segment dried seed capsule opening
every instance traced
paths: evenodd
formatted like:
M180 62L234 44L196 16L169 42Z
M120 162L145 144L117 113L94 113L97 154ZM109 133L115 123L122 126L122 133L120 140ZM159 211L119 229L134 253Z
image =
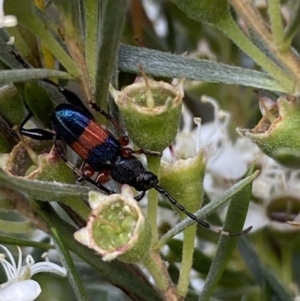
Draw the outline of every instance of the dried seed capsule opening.
M93 237L96 243L102 248L107 250L111 250L123 247L125 244L129 243L131 239L133 234L132 232L136 227L138 223L138 213L134 207L128 205L124 205L124 201L120 199L112 203L109 203L106 207L101 209L101 210L95 218L92 225Z
M254 129L236 129L240 134L250 138L254 142L255 142L264 153L286 167L293 168L300 168L300 140L297 135L300 121L300 102L298 98L292 95L288 95L285 97L279 97L277 101L274 105L270 106L263 100L265 103L262 111L263 115L262 119Z
M119 259L128 262L140 262L147 254L150 248L151 237L151 233L139 206L133 197L133 190L128 185L123 185L121 194L106 195L96 192L89 193L89 202L93 210L90 215L86 226L75 233L74 236L76 240L94 250L101 255L104 261L109 261L119 257Z

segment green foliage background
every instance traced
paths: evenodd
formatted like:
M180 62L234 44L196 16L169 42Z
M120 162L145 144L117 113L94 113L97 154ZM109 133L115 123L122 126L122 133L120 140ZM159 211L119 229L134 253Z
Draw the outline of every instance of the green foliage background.
M187 81L184 102L191 111L205 123L212 119L212 109L199 101L202 95L209 95L219 102L221 108L231 113L231 137L236 140L235 127L253 128L260 118L257 95L252 92L254 88L264 89L273 100L283 93L298 94L300 78L299 39L299 27L300 1L267 0L267 5L255 6L256 1L238 0L202 0L144 1L152 4L158 11L166 26L166 35L159 35L140 0L101 0L38 1L28 0L16 1L5 0L5 13L15 15L19 22L17 27L0 30L0 85L14 84L9 94L0 96L0 145L1 157L10 152L19 140L15 132L11 130L12 125L21 124L27 108L35 112L36 123L41 127L51 126L49 110L60 102L61 94L53 86L41 80L47 78L62 86L66 85L79 94L85 103L92 99L119 120L117 108L107 95L110 81L120 88L133 80L131 75L140 73L139 63L149 76L170 82L172 78L186 77ZM183 241L171 237L188 227L191 221L187 219L168 232L163 229L158 229L167 234L151 246L159 260L145 264L157 283L152 284L138 265L128 264L115 260L109 263L102 261L99 255L76 242L73 238L74 227L65 216L58 215L58 211L49 205L49 201L59 201L68 206L82 219L87 219L90 210L80 199L86 199L91 187L75 185L70 179L70 170L60 166L57 171L53 172L53 178L42 177L37 181L25 178L13 178L1 171L0 176L1 197L0 202L0 242L4 244L35 247L32 253L37 261L42 250L55 247L68 268L70 285L46 275L36 277L42 284L43 292L38 300L46 300L58 292L57 300L74 300L74 294L78 300L183 300L272 300L292 301L299 293L300 274L299 261L300 242L297 230L275 230L269 227L239 238L220 236L197 227L196 239L216 247L215 256L209 256L199 247L195 249L190 263L204 287L191 286L189 273L185 275L184 294L180 289L179 263L184 260L182 252ZM219 217L214 210L227 201L231 200L224 228L232 233L242 229L251 196L252 182L257 175L251 167L243 180L234 185L219 198L205 206L197 212L197 217L202 218L209 214L209 221L222 227ZM215 57L214 61L204 54L197 55L198 41L206 41ZM34 229L43 230L53 238L55 242L35 240L33 234ZM286 212L290 200L283 200L273 211ZM159 250L165 242L171 251L160 259ZM159 262L167 261L166 275L159 275ZM31 67L26 69L19 56L12 53L13 48ZM8 45L9 34L15 37L14 47ZM300 210L299 199L296 199L294 211ZM69 184L59 185L53 181L59 180ZM283 18L283 12L288 12L287 17ZM48 165L45 175L50 173ZM8 106L8 99L14 102ZM106 122L99 117L99 122Z

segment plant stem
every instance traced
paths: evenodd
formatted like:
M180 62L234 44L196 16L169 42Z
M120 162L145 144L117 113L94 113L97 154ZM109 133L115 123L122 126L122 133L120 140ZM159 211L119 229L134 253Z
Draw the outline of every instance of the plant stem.
M86 0L84 8L85 26L85 52L87 69L89 74L90 80L91 78L92 87L95 88L95 84L96 66L95 62L97 54L97 44L98 18L98 14L99 8L98 6L100 2L92 0Z
M57 231L56 227L51 227L50 230L51 230L51 234L53 238L55 246L61 261L66 269L69 281L72 287L77 300L84 301L89 301L89 299L83 284L83 282L76 268L74 261L71 256L68 248L65 242L64 241L63 237L60 236L60 231Z
M43 56L44 62L44 64L45 68L50 69L55 69L54 60L54 58L52 54L46 46L42 43L41 44L41 48ZM44 12L45 10L45 4L43 0L35 0L35 4L38 8ZM55 80L57 80L56 78Z
M197 218L201 219L223 204L228 201L239 191L254 180L258 176L260 172L256 171L251 175L243 179L239 182L235 184L231 187L221 196L215 199L211 202L200 209L193 214L198 217ZM154 247L158 249L165 245L169 239L181 232L195 222L189 218L182 221L174 227L161 237L159 241Z
M298 17L300 13L300 1L295 1L295 3L293 3L293 14L292 18L286 28L285 31L281 47L282 51L285 52L290 46L293 39L299 31L300 25L299 19Z
M261 17L256 12L249 2L244 0L230 0L230 2L240 17L246 22L253 32L255 32L274 57L275 59L279 61L281 66L285 68L286 72L277 66L266 57L263 53L259 51L260 54L254 53L252 49L245 49L241 43L234 37L227 36L230 38L243 50L248 54L252 53L251 57L271 75L276 78L278 82L282 82L283 86L291 88L295 90L295 83L300 81L300 63L293 53L290 49L283 53L278 48L275 44L269 31ZM251 48L255 47L258 50L253 44Z
M293 247L292 249L293 243L294 242L289 242L284 244L284 247L281 248L282 258L282 266L281 264L282 270L282 279L284 284L289 285L293 282L292 261L292 253Z
M281 85L287 89L287 91L293 92L295 89L295 83L293 78L289 77L287 73L279 67L258 48L245 36L232 19L226 19L222 23L218 25L218 28L224 32L228 38L229 38L242 50L247 54L259 65L277 80ZM243 8L240 8L239 2L235 0L230 0L231 3L241 17L243 18L246 13ZM262 33L260 35L261 39L266 39L266 35L265 31L261 30ZM259 23L260 19L257 18L256 14L252 13L255 15L251 17ZM256 28L252 29L256 32ZM252 19L248 20L249 23Z
M95 99L97 104L104 109L107 108L108 90L114 68L114 64L116 63L120 38L123 31L123 27L125 20L127 9L129 3L128 0L122 2L121 6L119 0L104 0L101 12L101 21L98 29L100 37L98 47L96 73L96 79L95 83L96 87L95 92Z
M261 261L265 263L267 265L272 266L273 271L278 275L282 274L281 269L281 267L278 261L278 259L274 253L271 246L270 246L266 232L267 231L258 231L255 235L253 239L254 245L256 245L257 252Z
M158 193L155 189L151 189L148 193L148 197L147 218L151 227L152 237L152 246L157 243L158 239L157 226L157 220L158 198ZM147 156L148 168L148 170L155 174L155 175L159 176L160 164L160 158L151 156Z
M182 255L182 259L179 279L177 287L177 291L180 296L186 296L188 289L190 281L190 275L193 259L194 248L194 244L196 233L196 225L192 225L184 231L183 248Z
M166 266L162 260L158 252L152 251L151 251L144 260L143 264L146 266L154 280L157 287L159 291L163 294L164 298L164 300L173 301L179 301L180 299L176 293L172 282L169 276Z
M205 173L206 163L206 156L204 151L199 151L194 157L187 160L183 160L176 162L173 165L161 164L160 184L172 195L176 197L177 202L184 206L187 211L194 212L198 210L203 199L203 181ZM183 250L181 264L180 274L177 289L178 294L182 296L186 296L190 281L190 274L192 265L194 249L194 243L196 235L196 224L184 230L184 237L182 249ZM179 214L182 219L185 219L187 216L185 212L180 211Z
M166 291L169 286L168 276L165 265L162 269L163 264L164 265L158 252L153 252L153 251L149 253L149 255L144 259L143 263L150 273L154 280L157 287L160 291Z

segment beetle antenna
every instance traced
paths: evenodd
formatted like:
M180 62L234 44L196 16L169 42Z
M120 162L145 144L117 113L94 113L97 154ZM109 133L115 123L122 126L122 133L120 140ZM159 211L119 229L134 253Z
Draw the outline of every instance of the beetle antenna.
M222 235L231 236L238 236L243 235L249 232L252 228L252 226L249 227L239 232L229 232L212 226L208 223L202 220L198 219L195 215L190 212L183 206L170 196L170 194L163 188L156 183L152 182L153 187L160 193L166 197L174 206L184 213L193 220L202 226L213 231Z

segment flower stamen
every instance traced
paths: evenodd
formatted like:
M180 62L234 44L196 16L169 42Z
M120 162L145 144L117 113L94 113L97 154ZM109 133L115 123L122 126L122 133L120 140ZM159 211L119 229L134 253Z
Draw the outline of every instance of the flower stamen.
M152 94L148 79L141 65L139 65L139 68L142 74L143 78L145 82L146 94L146 104L148 108L154 108L155 106L154 100L153 98L153 94Z

